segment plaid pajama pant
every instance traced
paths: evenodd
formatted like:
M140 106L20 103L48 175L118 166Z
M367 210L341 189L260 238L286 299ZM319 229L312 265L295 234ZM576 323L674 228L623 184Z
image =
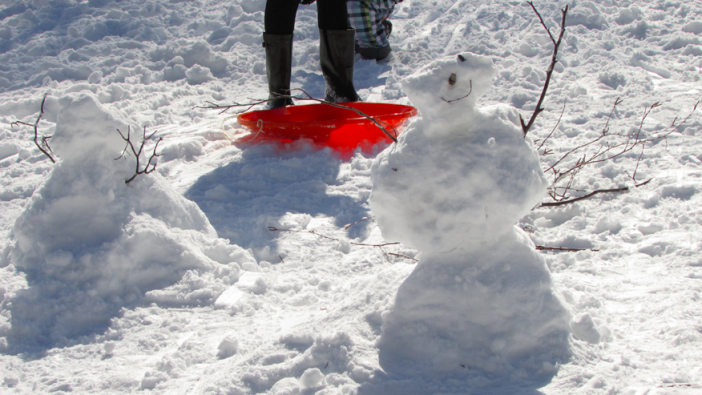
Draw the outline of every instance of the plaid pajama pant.
M392 12L396 3L394 0L347 0L347 6L350 25L356 30L356 43L361 48L377 48L389 46L385 28L381 22L388 18Z

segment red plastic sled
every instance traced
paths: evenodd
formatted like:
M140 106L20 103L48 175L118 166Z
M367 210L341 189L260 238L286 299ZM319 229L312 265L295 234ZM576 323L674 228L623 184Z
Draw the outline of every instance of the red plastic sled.
M381 142L392 142L390 138L370 120L352 110L337 107L322 103L318 104L289 106L271 110L254 111L238 115L238 123L252 130L254 134L259 132L280 141L287 142L304 138L309 139L319 144L342 150L354 149L359 146L371 146ZM416 108L404 105L381 103L352 102L340 105L354 108L375 119L389 132L400 134L404 121L418 113Z

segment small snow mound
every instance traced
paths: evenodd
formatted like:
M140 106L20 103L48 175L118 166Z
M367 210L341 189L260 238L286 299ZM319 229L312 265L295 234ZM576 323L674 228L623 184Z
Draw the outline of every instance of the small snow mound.
M681 28L683 32L692 33L697 35L702 34L702 22L700 21L691 21Z
M590 314L589 313L585 313L574 318L570 324L573 334L577 339L585 341L592 344L596 344L600 342L601 338L601 335L596 326Z
M169 378L165 373L158 371L153 372L146 372L141 382L141 389L147 389L152 390L160 383L167 381Z
M310 368L305 371L299 379L300 385L303 389L314 388L318 387L323 382L324 378L324 374L317 368Z
M233 335L229 335L223 339L220 343L218 347L218 355L217 353L218 358L223 359L228 358L235 354L238 350L239 344L238 339Z
M138 177L128 185L124 182L135 170L135 158L114 161L125 146L116 129L126 130L126 123L105 108L91 94L61 98L51 109L58 112L56 130L51 142L60 160L45 183L34 195L31 203L15 222L12 233L15 241L10 253L10 261L19 270L26 273L29 288L19 291L12 301L12 340L17 347L48 347L81 336L103 331L122 307L142 299L166 304L191 305L212 304L224 289L238 278L239 269L235 261L254 260L242 256L243 250L233 249L224 265L211 259L204 253L222 247L214 229L196 204L184 198L156 173Z

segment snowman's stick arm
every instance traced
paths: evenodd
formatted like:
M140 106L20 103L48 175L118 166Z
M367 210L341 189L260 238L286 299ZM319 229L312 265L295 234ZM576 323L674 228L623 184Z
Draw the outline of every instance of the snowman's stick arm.
M568 6L561 10L562 14L561 28L558 40L555 40L540 14L534 5L530 0L528 3L537 15L541 23L546 30L554 45L554 48L550 64L547 70L544 86L538 102L532 115L528 123L525 122L521 114L520 115L520 121L523 131L525 137L529 131L539 114L545 110L542 107L555 66L558 61L557 55L565 32L565 25L568 8Z

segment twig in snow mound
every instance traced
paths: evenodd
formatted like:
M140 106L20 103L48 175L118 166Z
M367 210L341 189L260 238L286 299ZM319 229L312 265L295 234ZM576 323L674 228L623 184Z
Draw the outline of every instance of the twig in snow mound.
M136 159L136 170L134 175L124 182L128 184L141 174L150 174L156 169L157 163L151 163L155 158L160 156L162 156L156 153L159 144L162 140L162 137L157 140L152 153L147 162L145 167L141 170L140 160L146 141L151 139L155 135L156 131L147 137L146 134L146 127L143 128L142 140L137 151L134 143L131 139L131 130L128 126L128 132L126 136L118 129L117 130L121 137L126 143L125 147L122 153L116 160L124 158L127 153L128 148Z
M24 122L18 121L12 122L10 126L14 126L15 124L33 127L34 129L34 143L42 153L50 159L52 163L56 162L50 153L54 153L53 152L48 144L48 140L53 136L41 136L41 143L39 143L38 125L41 120L44 113L44 107L47 96L47 94L45 94L41 103L40 113L37 119L34 124L29 124Z

